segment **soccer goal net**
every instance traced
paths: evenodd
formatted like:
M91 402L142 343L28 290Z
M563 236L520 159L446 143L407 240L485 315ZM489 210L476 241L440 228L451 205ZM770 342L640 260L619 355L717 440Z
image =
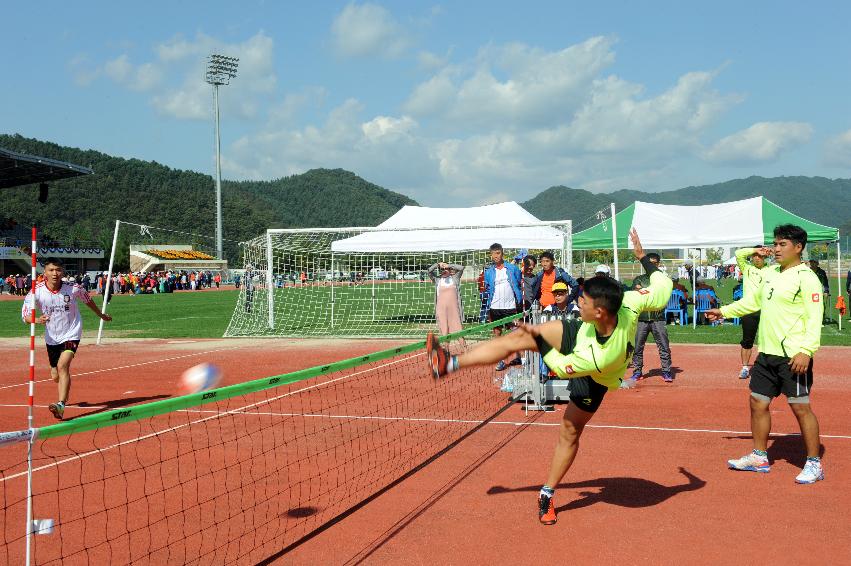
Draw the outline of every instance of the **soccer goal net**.
M571 256L571 223L564 221L504 226L479 227L461 226L407 229L355 228L275 229L242 244L243 272L239 283L239 297L225 336L321 336L388 337L422 336L425 331L435 328L436 272L431 268L439 263L454 265L460 272L461 315L464 327L485 321L487 298L483 292L483 270L491 262L490 245L497 242L503 246L505 261L511 262L521 255L551 250L560 266Z

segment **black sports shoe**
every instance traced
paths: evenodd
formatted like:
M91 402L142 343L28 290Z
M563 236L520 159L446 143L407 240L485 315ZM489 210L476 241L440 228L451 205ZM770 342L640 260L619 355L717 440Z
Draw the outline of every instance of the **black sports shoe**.
M539 521L545 525L551 525L557 523L557 517L552 497L541 493L543 494L539 494Z
M435 379L439 378L447 374L447 367L449 356L448 352L440 346L438 339L432 332L428 332L426 340L427 359L432 375Z

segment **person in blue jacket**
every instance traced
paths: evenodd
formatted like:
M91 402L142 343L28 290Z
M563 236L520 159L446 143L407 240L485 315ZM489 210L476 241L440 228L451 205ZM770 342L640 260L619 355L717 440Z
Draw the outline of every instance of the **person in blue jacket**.
M518 307L522 308L522 275L520 270L515 264L504 262L504 254L502 245L494 242L489 249L493 264L486 268L484 274L484 282L489 321L493 322L520 312ZM513 324L513 320L507 324L494 327L493 332L494 336L501 336L504 330L510 330ZM506 368L505 360L500 360L495 369L500 371ZM514 359L510 361L510 365L518 365L522 362L518 354Z

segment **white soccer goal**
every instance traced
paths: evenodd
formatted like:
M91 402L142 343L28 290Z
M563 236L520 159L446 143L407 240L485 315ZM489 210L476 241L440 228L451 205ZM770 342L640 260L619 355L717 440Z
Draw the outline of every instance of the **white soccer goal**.
M572 237L570 220L486 227L457 226L429 228L393 229L370 227L294 229L273 229L242 245L244 274L237 304L225 336L287 336L418 337L435 326L435 285L428 275L428 268L438 262L463 265L461 288L464 326L483 321L484 313L477 279L490 261L489 246L493 243L503 244L506 261L511 262L522 248L537 254L544 250L552 250L559 265L572 255Z

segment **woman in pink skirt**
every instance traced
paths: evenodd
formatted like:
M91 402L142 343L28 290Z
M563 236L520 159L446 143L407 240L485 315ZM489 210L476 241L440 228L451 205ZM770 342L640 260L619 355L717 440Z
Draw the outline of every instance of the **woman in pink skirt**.
M462 330L462 318L463 308L461 300L460 288L463 265L440 262L429 267L428 272L429 276L436 286L435 295L435 314L440 334L445 335Z

